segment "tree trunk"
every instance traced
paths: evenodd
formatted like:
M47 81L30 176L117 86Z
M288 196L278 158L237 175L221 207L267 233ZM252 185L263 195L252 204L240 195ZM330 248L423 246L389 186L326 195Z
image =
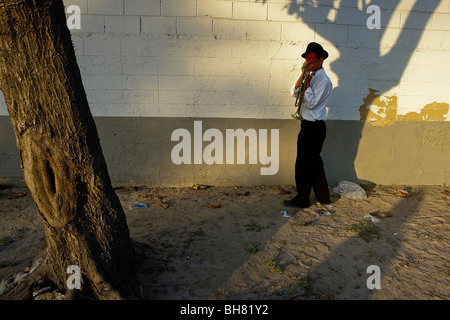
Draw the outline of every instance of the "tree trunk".
M81 294L100 299L136 298L136 282L131 263L133 251L125 216L119 200L112 187L101 148L95 124L91 115L66 20L62 1L38 0L0 0L0 83L15 133L25 180L44 222L47 248L46 264L41 268L60 290L66 290L67 268L72 265L80 267L82 282Z

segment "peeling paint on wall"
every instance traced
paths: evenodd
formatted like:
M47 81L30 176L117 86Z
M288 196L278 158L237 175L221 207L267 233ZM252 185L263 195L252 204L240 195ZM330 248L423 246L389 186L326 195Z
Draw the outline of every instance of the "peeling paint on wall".
M360 116L360 120L367 122L374 126L386 126L391 125L396 121L444 121L447 119L447 115L449 111L449 104L445 103L433 102L424 106L419 113L415 112L409 112L403 115L398 113L398 103L397 96L383 96L376 93L379 91L368 87L369 93L363 100L363 104L359 107Z
M410 112L404 115L398 115L396 119L403 121L410 121L410 120L414 121L421 120L442 121L446 121L446 115L449 110L449 104L443 103L434 102L429 104L428 104L422 109L420 113Z
M369 94L363 99L364 103L359 107L361 121L366 121L373 125L378 126L384 126L393 124L395 122L397 113L397 96L387 97L382 97L381 95L377 94L378 90L373 89L369 88Z

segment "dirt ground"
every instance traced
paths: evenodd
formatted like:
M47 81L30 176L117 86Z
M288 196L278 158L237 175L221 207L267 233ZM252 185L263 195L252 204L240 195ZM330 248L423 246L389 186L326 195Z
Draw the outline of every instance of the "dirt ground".
M372 300L405 299L450 300L450 226L450 188L443 186L391 186L371 185L364 187L369 197L363 200L351 200L338 195L332 191L332 206L326 207L316 204L307 209L299 210L283 206L283 201L295 195L293 186L221 187L212 186L195 189L191 187L169 188L117 187L116 191L123 205L132 238L150 248L138 266L138 275L142 285L142 294L145 299L197 300L304 299ZM17 273L29 271L33 260L44 243L42 222L28 190L21 181L0 180L0 281ZM129 209L136 204L145 204L146 208ZM373 288L380 279L380 289ZM329 213L324 216L317 211Z

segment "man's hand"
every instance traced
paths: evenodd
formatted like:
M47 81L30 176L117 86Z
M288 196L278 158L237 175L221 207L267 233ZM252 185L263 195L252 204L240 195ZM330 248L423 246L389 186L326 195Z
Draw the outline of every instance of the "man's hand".
M307 61L304 61L304 62L301 68L302 72L302 74L304 70L308 68L309 64L308 65Z
M307 89L310 85L310 81L311 79L314 75L316 71L315 70L311 70L313 67L313 65L308 63L309 62L305 61L302 66L302 73L298 80L296 81L295 86L296 89L300 87L300 86L303 81L303 78L304 74L306 78L305 81L305 89ZM307 71L306 74L303 72Z
M315 74L316 71L311 71L307 74L305 84L305 90L310 87L310 82L312 78Z
M304 70L311 71L317 71L313 69L315 69L315 64L311 64L306 61L305 61L303 65L302 66L302 73Z

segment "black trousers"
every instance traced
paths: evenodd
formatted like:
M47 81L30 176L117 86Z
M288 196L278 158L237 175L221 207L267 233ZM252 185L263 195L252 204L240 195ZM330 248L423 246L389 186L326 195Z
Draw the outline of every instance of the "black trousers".
M320 155L326 135L326 128L325 121L313 121L301 120L301 128L298 136L297 147L297 157L295 165L295 175L296 189L298 194L295 200L305 206L310 206L310 199L311 189L313 190L316 198L321 204L330 204L330 196L322 159Z

